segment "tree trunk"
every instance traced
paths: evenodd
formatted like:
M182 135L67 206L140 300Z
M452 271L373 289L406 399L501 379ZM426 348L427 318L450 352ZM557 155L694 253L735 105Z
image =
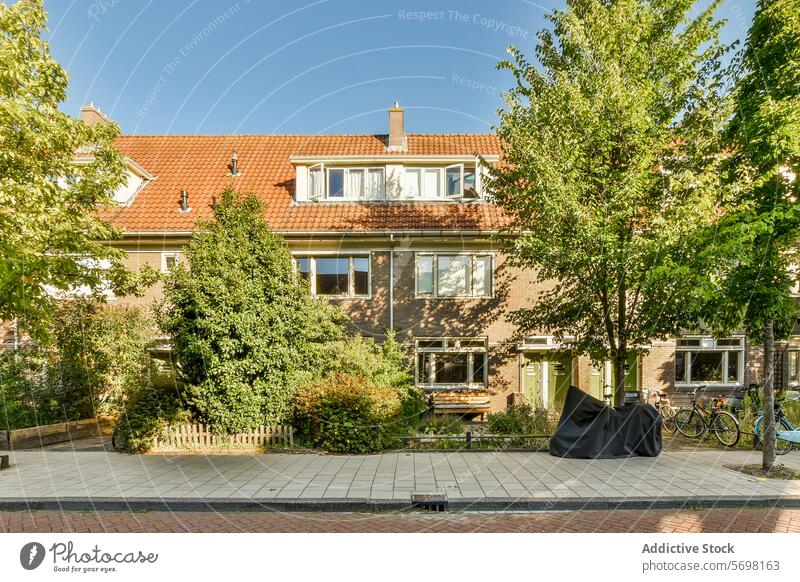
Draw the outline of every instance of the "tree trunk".
M613 392L614 396L613 400L614 406L624 406L625 390L625 369L627 357L627 349L621 345L615 354L614 363L615 372L614 375L614 388Z
M764 334L764 409L762 425L763 429L761 434L763 446L762 468L766 470L772 469L775 461L776 439L776 431L774 409L774 323L772 318L768 318L765 323Z

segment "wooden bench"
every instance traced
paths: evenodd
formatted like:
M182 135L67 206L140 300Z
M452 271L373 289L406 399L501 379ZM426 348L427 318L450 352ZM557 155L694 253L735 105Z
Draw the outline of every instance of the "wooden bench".
M477 392L473 391L455 391L451 392L436 392L431 394L431 399L434 413L444 415L480 415L482 420L485 414L491 411L491 393L484 391Z

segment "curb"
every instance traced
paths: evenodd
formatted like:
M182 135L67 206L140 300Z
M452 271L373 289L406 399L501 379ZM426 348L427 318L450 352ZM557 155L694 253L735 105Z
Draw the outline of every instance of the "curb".
M330 499L240 499L218 498L198 499L176 498L98 498L71 497L67 498L10 498L0 500L0 511L29 511L33 510L54 511L126 511L263 512L388 512L417 511L410 500ZM549 499L521 498L517 499L499 498L452 499L447 504L447 511L536 512L593 510L699 509L768 508L800 508L800 497L742 496L720 498L687 496L683 497L647 498L565 498Z

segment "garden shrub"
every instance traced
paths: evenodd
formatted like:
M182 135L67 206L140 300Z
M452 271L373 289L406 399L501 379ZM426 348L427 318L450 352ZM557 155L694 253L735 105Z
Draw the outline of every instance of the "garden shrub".
M341 373L336 373L323 379L312 382L302 387L297 396L295 412L295 425L301 438L307 439L310 445L332 452L361 454L374 452L400 445L399 437L407 430L402 414L403 408L401 390L394 387L372 383L363 376Z
M150 348L154 332L153 323L143 311L136 307L107 306L97 300L81 300L65 301L59 310L54 329L54 353L49 366L49 383L59 391L65 406L72 409L71 417L86 418L101 414L118 414L127 396L147 383L150 360Z
M489 432L497 434L552 435L555 429L556 423L551 415L546 409L534 407L525 403L510 406L504 411L488 414L488 428Z
M424 434L441 435L456 435L464 433L462 422L458 417L449 415L441 416L432 416L425 417L419 424L419 432Z
M386 335L384 342L380 345L372 339L357 335L331 343L329 356L323 363L320 373L321 377L342 373L364 377L372 383L383 386L406 387L412 385L413 377L409 365L408 354L396 338L396 333L389 331Z
M343 339L346 317L343 311L311 296L307 282L295 269L289 248L281 237L271 232L263 217L263 205L252 195L242 197L227 189L213 209L213 220L201 223L185 250L186 265L179 264L166 279L163 302L158 313L161 328L173 339L173 349L178 359L187 403L199 420L224 433L242 432L263 424L279 424L291 418L293 400L297 387L318 377L328 358L331 343Z
M132 307L109 307L95 300L76 299L60 303L50 326L51 344L40 346L34 345L0 356L0 389L2 393L0 425L12 429L90 418L100 414L115 414L119 412L127 396L147 382L150 344L153 330L150 320L139 309Z
M156 438L170 425L190 422L190 416L182 400L174 373L170 370L165 370L152 366L150 380L131 395L117 421L116 430L116 445L129 453L139 453L146 452L154 446Z

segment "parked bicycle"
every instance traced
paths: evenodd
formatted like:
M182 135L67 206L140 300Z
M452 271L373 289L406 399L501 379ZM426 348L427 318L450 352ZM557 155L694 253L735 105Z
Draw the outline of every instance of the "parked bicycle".
M645 401L655 407L660 413L664 430L670 433L674 433L676 428L674 419L677 409L671 405L669 398L665 392L647 388L643 388L644 397Z
M800 427L794 427L784 412L784 404L787 400L776 400L775 404L776 442L776 454L781 455L786 454L794 448L796 442L800 442ZM763 411L758 411L754 426L754 446L760 446L761 440L761 428L763 421ZM797 401L799 398L792 398L791 401Z
M701 439L713 433L721 444L732 447L740 440L740 429L738 420L733 414L721 409L724 399L718 398L712 399L711 407L707 408L700 403L697 397L698 391L704 391L708 386L699 386L691 393L692 403L690 407L682 407L675 413L674 420L677 431L686 437Z

